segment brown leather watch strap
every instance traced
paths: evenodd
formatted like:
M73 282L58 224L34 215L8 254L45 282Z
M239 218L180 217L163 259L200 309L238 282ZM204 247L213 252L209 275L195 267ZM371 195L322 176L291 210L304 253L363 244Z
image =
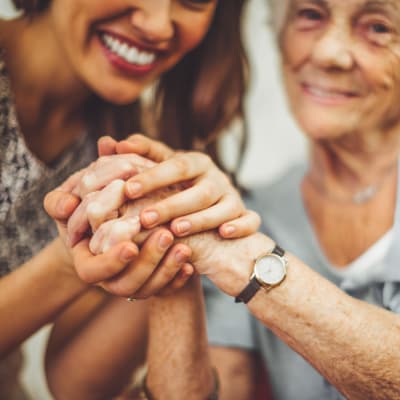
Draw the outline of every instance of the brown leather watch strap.
M235 299L235 303L244 302L246 305L257 292L261 287L260 283L257 281L256 277L253 277L250 281L249 283L244 289Z
M283 257L285 253L285 249L284 251L280 246L276 244L274 248L271 252L272 253L273 253L281 257Z

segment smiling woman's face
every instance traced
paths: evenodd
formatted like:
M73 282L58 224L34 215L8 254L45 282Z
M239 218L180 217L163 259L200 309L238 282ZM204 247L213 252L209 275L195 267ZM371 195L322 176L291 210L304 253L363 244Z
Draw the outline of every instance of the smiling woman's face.
M400 125L400 0L290 0L288 16L280 37L280 43L282 54L284 79L292 112L307 135L314 139L331 138L358 131L373 130L382 132L391 127Z
M62 59L65 66L72 69L73 73L93 91L108 101L120 104L131 102L139 96L144 87L176 64L190 51L199 44L206 34L213 17L218 0L52 0L50 7L46 14L50 21L51 33L56 40L60 52L57 57Z

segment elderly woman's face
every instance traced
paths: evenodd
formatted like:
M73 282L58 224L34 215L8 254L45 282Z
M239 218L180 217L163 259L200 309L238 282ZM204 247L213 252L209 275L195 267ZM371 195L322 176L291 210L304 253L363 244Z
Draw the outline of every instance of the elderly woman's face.
M306 134L313 138L332 138L357 131L374 130L381 131L400 124L400 0L290 0L289 13L281 35L281 44L284 78L292 111Z

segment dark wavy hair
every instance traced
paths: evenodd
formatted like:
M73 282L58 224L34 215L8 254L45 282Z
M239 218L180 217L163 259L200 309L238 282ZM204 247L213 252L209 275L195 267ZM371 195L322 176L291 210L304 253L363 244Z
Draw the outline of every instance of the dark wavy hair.
M247 61L241 38L241 16L245 0L219 0L213 21L207 34L199 46L185 56L179 63L160 78L156 91L155 106L158 111L156 124L160 139L174 148L185 149L202 148L208 152L220 166L216 144L217 135L237 117L243 118L243 101L247 80ZM92 103L88 115L94 115L98 132L112 134L117 138L121 138L132 132L140 130L140 105L137 103L126 106L116 106L97 98ZM45 11L52 0L13 0L16 7L32 18L36 14ZM111 123L106 125L98 120L98 115L111 115ZM243 154L247 135L243 134L240 146ZM100 113L98 108L103 109L108 112Z

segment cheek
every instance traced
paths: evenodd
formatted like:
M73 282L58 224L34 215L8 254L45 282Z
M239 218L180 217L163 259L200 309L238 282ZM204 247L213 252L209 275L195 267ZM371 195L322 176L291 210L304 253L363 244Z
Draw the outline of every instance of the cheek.
M280 37L279 42L280 51L282 60L285 65L290 68L295 69L302 65L309 57L312 51L312 49L315 43L315 34L308 32L299 32L289 27L286 31L284 31Z
M399 87L400 81L400 58L398 54L391 51L386 51L384 52L365 52L356 56L360 61L360 70L363 71L365 78L372 88L380 91L393 92Z
M200 44L205 37L208 31L213 18L213 11L204 15L200 15L196 17L182 16L182 22L177 29L179 29L178 34L180 41L180 46L181 52L187 52L192 50Z
M370 92L369 99L367 103L371 117L387 120L399 119L398 105L400 102L400 58L398 52L388 51L378 54L365 54L359 59L363 61L360 67L368 86Z

